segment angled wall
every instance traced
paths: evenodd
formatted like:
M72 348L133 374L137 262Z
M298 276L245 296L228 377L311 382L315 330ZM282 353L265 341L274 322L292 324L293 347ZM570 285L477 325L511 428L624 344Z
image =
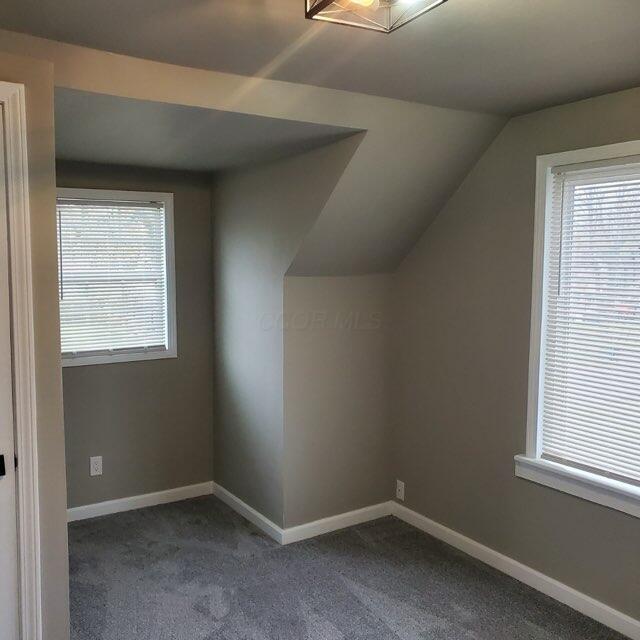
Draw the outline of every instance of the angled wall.
M320 276L358 275L393 272L417 239L432 221L504 124L503 119L481 114L407 103L384 101L361 106L366 113L365 123L367 134L319 217L302 244L289 270L289 275Z
M284 277L302 239L321 211L362 136L356 136L292 158L220 176L214 181L212 206L214 219L214 265L216 386L214 444L214 477L218 483L280 526L284 520L283 485L284 418L283 335L283 299Z
M422 514L636 618L640 618L640 521L633 517L515 477L513 456L525 450L526 418L536 155L640 139L640 88L551 109L513 119L500 134L395 274L394 293L394 414L395 475L406 482L406 505Z

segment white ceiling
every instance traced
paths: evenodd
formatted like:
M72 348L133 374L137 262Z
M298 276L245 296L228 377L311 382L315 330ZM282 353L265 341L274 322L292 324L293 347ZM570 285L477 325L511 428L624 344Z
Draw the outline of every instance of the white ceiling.
M90 0L1 0L0 27L82 45L172 63L355 91L436 105L510 114L640 85L640 0L452 0L390 35L304 20L304 0Z
M101 163L201 171L211 171L232 168L276 159L322 146L354 133L352 129L161 103L130 99L58 88L55 93L56 158Z

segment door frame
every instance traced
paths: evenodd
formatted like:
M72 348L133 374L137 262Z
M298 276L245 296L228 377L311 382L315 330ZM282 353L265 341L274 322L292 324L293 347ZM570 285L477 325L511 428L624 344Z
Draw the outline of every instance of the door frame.
M14 396L15 446L18 463L17 470L18 560L19 576L20 632L23 640L42 640L40 531L39 512L37 433L36 393L31 246L28 170L25 85L0 81L0 103L4 116L7 204L11 299L12 341Z

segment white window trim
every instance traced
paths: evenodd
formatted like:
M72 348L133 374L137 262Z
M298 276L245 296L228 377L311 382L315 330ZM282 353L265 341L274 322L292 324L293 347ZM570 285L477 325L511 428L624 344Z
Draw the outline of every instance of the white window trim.
M177 357L177 336L176 303L173 193L159 192L121 191L112 190L93 189L59 188L57 192L57 198L72 198L92 200L128 201L151 202L163 202L165 215L167 306L167 349L139 349L121 350L111 353L80 354L73 356L63 355L62 360L62 367L69 367L175 358Z
M537 160L532 295L529 368L526 453L515 457L515 472L517 476L640 518L640 487L593 473L541 458L541 430L538 425L538 399L544 374L540 361L541 344L544 339L542 320L544 316L543 276L546 259L545 231L547 226L547 214L551 206L551 174L553 168L581 163L598 162L640 156L640 140L540 156Z

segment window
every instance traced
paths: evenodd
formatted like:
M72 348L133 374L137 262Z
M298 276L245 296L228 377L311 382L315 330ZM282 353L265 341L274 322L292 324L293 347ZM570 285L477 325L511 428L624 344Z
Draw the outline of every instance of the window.
M527 456L516 456L517 475L640 517L640 143L629 143L538 158L538 186L532 319Z
M172 194L71 189L59 189L57 202L60 318L63 367L172 357L176 357L176 334L173 243L173 199Z

